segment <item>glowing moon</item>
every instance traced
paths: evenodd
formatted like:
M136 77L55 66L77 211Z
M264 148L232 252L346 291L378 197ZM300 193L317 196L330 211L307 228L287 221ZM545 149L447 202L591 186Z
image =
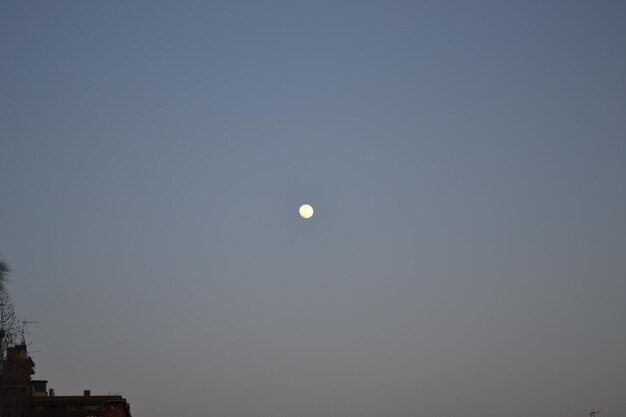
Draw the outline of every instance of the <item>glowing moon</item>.
M299 209L299 213L302 218L307 219L308 219L313 216L314 211L311 205L307 204L303 204Z

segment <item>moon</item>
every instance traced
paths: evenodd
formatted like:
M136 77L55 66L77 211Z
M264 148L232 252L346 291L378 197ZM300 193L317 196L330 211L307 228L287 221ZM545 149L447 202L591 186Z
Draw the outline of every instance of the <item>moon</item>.
M303 204L299 209L299 213L302 218L307 219L311 218L313 216L314 212L312 206L308 204Z

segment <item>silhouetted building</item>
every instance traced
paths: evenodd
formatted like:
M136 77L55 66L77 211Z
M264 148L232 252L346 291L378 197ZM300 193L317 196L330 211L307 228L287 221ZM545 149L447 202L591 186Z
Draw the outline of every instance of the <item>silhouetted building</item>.
M90 391L85 391L83 396L32 396L29 403L32 417L131 417L129 404L121 395L90 395Z
M28 401L31 397L32 392L31 381L31 375L34 374L34 363L28 355L26 343L7 348L6 359L1 362L0 375L0 416L5 417L20 417L29 416L29 410Z
M31 377L34 373L34 363L28 355L26 343L15 346L8 348L5 360L0 360L0 417L131 417L129 403L120 395L96 395L92 396L89 390L85 390L81 396L55 396L53 388L47 391L47 380L32 380Z

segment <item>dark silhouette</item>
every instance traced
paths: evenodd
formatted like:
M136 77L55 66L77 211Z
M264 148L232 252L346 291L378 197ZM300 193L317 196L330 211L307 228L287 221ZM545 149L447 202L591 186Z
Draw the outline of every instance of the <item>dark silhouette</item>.
M5 292L5 282L7 281L8 277L8 273L10 272L10 268L7 262L3 260L0 260L0 292Z

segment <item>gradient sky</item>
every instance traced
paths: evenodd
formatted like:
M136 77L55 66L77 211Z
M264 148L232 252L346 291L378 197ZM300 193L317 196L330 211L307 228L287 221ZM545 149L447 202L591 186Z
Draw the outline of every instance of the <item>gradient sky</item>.
M626 1L420 2L416 1L84 2L19 0L0 3L0 256L13 266L9 288L20 317L41 322L28 328L37 374L60 394L121 392L130 401L134 416L315 417L585 416L596 407L607 417L626 415ZM307 201L317 210L310 221L299 219L296 209Z

